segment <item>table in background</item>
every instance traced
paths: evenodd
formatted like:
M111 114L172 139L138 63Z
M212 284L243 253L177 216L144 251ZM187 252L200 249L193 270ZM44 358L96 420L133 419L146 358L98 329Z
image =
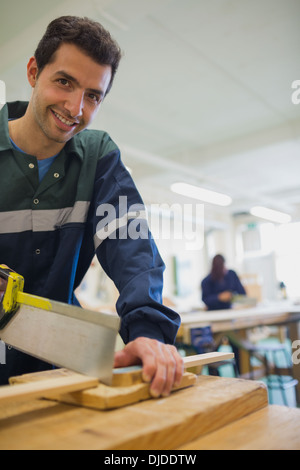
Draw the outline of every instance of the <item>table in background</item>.
M286 326L289 331L289 337L292 343L296 340L300 340L300 305L295 305L289 302L278 302L273 304L264 305L248 308L232 309L212 311L204 311L200 310L187 313L181 313L181 325L179 335L183 338L184 342L189 343L189 333L191 328L195 328L210 325L214 334L234 332L240 335L241 339L245 339L245 332L250 329L262 326ZM248 359L243 351L241 351L240 366L241 374L248 372ZM293 363L293 377L298 380L298 392L300 397L300 364Z

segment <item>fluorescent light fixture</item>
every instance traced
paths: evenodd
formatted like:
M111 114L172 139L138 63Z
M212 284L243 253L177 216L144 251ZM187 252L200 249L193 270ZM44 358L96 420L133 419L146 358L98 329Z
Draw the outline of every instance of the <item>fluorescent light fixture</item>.
M222 206L227 206L231 204L232 200L229 196L216 192L209 190L196 186L182 182L178 182L171 185L171 190L176 193L195 199L214 204Z
M285 213L260 206L254 206L250 211L251 214L258 217L268 220L272 222L283 224L284 223L288 223L292 220L290 215Z

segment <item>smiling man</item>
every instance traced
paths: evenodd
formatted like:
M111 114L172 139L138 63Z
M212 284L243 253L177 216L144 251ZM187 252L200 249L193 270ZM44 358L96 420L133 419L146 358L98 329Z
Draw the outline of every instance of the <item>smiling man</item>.
M9 122L9 130L12 140L24 151L30 150L30 153L41 159L47 158L59 152L68 140L88 126L93 120L99 109L100 105L104 98L111 79L111 66L98 64L83 51L73 44L63 43L54 54L54 59L40 71L35 56L30 59L27 68L28 81L33 90L31 101L23 118ZM28 132L32 138L28 141Z
M64 302L76 304L74 291L81 282L95 254L108 275L113 279L120 294L117 304L117 310L121 318L120 333L126 345L115 357L115 368L142 363L144 379L150 382L153 396L168 395L173 385L180 382L183 371L183 363L173 343L180 323L178 315L162 305L162 280L164 265L148 229L147 235L132 238L121 236L134 217L137 221L143 211L130 212L130 207L143 207L143 202L129 174L122 163L118 147L105 132L86 129L92 122L112 85L121 56L119 47L106 30L99 24L88 19L69 16L59 18L51 22L34 55L28 62L27 75L33 93L29 102L8 103L0 112L0 261L24 276L26 292ZM50 368L51 366L8 347L6 354L6 365L0 365L0 383L5 384L10 376ZM105 213L102 208L114 207L115 220L110 221L110 230L96 231ZM124 210L124 197L127 203Z

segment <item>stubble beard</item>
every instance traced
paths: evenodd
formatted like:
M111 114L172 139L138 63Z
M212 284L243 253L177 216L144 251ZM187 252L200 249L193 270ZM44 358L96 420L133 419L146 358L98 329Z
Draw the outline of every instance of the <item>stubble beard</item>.
M56 127L52 115L52 109L56 109L54 105L50 106L43 106L37 96L33 100L33 112L34 120L37 126L42 132L42 133L47 139L51 144L51 142L60 144L64 144L68 142L75 134L79 132L79 128L75 133L74 130L69 133L63 131Z

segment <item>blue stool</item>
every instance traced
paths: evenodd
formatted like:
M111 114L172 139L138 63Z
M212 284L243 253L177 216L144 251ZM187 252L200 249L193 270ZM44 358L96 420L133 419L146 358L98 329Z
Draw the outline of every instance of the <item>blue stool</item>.
M286 348L283 344L267 345L251 345L247 344L246 349L249 354L249 364L250 378L254 380L254 370L252 362L252 358L256 358L264 365L267 384L269 392L269 402L273 404L273 399L272 390L280 390L284 404L288 407L288 402L286 394L286 390L295 387L296 402L299 404L299 400L297 388L298 380L293 378L292 364L291 359ZM278 364L280 358L285 360L286 368L288 372L288 375L283 375Z

